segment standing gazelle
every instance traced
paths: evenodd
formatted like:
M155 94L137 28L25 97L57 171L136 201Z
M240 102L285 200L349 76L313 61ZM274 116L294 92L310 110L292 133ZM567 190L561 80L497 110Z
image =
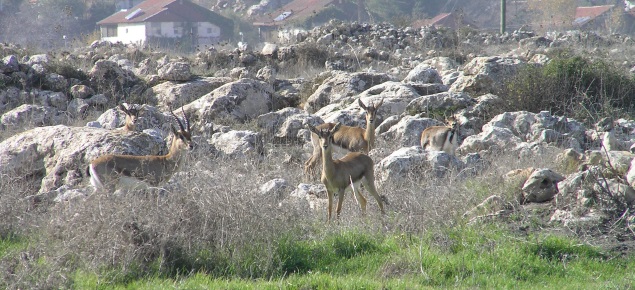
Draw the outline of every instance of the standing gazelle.
M177 170L182 163L184 158L184 152L191 149L191 130L189 121L184 113L185 123L185 127L175 114L171 112L178 123L180 130L178 130L172 125L173 138L167 155L149 155L143 156L121 155L115 154L102 156L92 160L88 168L91 183L96 190L107 190L111 191L117 188L134 188L140 185L144 187L151 186L156 187L168 181Z
M384 214L384 210L383 205L374 183L374 164L372 159L367 155L357 152L352 152L337 160L332 160L332 140L337 131L342 127L340 123L336 123L331 129L327 128L319 129L309 125L309 129L318 136L321 150L322 162L322 167L321 180L327 189L328 199L328 220L331 221L332 211L332 206L334 193L338 192L338 201L336 209L336 213L339 218L344 197L345 191L349 186L353 185L353 192L361 207L362 213L365 213L367 201L361 193L360 181L377 201L382 214Z
M375 136L375 123L377 110L384 103L382 98L379 103L373 105L372 103L367 107L359 98L358 100L359 106L366 111L366 129L342 125L340 129L333 135L333 144L337 146L352 152L362 152L367 154L372 148L374 146ZM319 162L321 153L320 142L317 133L311 133L311 140L313 147L313 151L312 155L305 163L305 167L304 168L305 174L309 174ZM325 129L332 130L336 124L332 123L325 123L314 127L318 130L323 130Z
M126 114L125 126L116 129L125 132L131 132L135 131L136 127L136 124L140 111L136 106L127 107L126 105L122 104L120 104L118 108Z
M421 147L425 150L443 151L451 155L456 155L455 153L458 146L458 140L459 126L458 121L453 117L451 117L446 120L448 126L432 126L425 129L421 135Z

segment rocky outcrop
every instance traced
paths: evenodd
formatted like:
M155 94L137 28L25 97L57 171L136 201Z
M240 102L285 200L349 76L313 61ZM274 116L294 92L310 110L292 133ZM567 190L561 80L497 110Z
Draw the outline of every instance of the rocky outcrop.
M264 82L251 79L242 79L226 84L218 88L183 107L187 115L194 119L195 117L200 122L209 122L216 118L229 118L244 121L256 118L260 115L270 112L273 104L273 92L271 86Z
M90 160L105 154L122 154L139 155L156 154L166 146L148 134L138 133L122 134L108 130L83 127L71 127L61 125L50 127L40 127L13 136L0 143L0 175L7 180L18 177L34 178L34 182L39 183L39 192L44 193L56 189L64 184L71 185L78 185L86 175L86 169Z
M326 79L315 91L308 99L304 107L305 110L312 113L329 104L345 101L352 103L354 96L374 86L385 82L395 80L392 76L382 73L368 73L364 72L348 73L341 71L331 71Z

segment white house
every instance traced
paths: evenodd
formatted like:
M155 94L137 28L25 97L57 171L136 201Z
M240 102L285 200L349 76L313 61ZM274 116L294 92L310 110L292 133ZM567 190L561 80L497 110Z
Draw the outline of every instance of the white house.
M194 46L200 45L213 44L230 37L233 31L233 21L210 10L186 0L146 0L129 9L122 10L98 22L102 39L112 42L134 43L141 44L153 41L177 40L190 39Z

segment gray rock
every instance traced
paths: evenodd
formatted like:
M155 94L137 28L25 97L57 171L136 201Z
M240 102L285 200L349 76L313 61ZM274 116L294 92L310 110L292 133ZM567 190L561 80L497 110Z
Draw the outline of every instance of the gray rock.
M0 176L31 176L39 184L39 193L52 191L62 186L69 175L74 176L86 177L85 169L91 160L102 155L115 153L137 155L156 154L165 145L156 143L154 139L145 134L134 133L126 135L116 134L108 130L83 127L70 127L60 125L56 126L36 128L13 136L0 143L0 161L3 165L0 169ZM33 193L23 193L27 195Z
M186 81L190 79L191 75L190 64L183 62L171 62L159 67L157 72L160 78L164 80L173 81Z

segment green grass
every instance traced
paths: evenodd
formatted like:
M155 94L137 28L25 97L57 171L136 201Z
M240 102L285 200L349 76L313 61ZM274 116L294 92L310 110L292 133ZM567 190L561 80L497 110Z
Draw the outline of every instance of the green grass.
M10 254L11 252L26 248L27 244L25 240L17 235L10 234L5 236L0 236L0 258L4 257Z
M274 271L260 271L261 276L245 277L226 271L222 274L211 272L202 272L174 277L164 277L150 273L145 277L133 280L123 279L116 284L118 289L160 289L164 288L193 289L359 289L468 288L505 288L524 289L547 288L570 289L595 288L629 288L635 286L635 258L618 256L561 236L541 236L515 237L506 230L490 226L475 226L453 229L440 233L418 236L382 234L348 230L319 237L301 239L290 234L280 235L274 256L276 266ZM74 289L110 289L112 280L98 274L78 271L74 278Z

